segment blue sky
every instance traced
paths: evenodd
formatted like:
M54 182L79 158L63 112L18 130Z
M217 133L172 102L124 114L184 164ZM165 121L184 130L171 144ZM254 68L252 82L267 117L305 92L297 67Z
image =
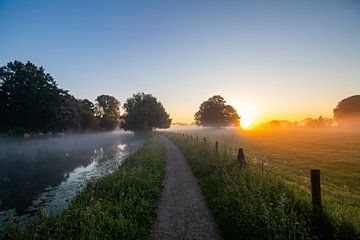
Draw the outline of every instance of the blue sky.
M253 115L257 122L276 118L293 120L322 115L331 116L331 112L338 101L345 97L360 93L360 2L347 0L301 1L160 1L76 1L0 0L0 65L15 60L30 61L45 68L56 80L61 88L68 89L75 97L92 99L101 94L111 94L123 102L133 93L142 92L151 93L159 98L176 121L190 122L200 103L215 94L220 94L243 115Z

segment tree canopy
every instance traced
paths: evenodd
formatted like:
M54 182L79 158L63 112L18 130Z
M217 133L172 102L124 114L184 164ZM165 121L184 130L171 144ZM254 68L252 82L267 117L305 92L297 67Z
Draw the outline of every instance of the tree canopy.
M200 126L209 127L218 127L235 126L239 126L240 122L240 117L235 109L231 105L227 105L223 97L219 95L215 95L202 103L199 108L194 117L196 125Z
M38 67L28 61L26 64L15 60L0 68L0 100L1 106L0 110L1 120L1 127L4 129L9 129L17 127L22 127L28 130L37 130L42 129L46 130L55 129L62 129L61 123L60 109L64 100L67 96L67 92L59 88L51 75L44 72L43 67Z
M126 112L123 117L122 127L126 130L139 131L150 131L156 128L169 128L171 123L171 118L170 120L169 115L165 110L161 102L160 102L153 96L150 94L138 93L132 95L132 97L127 99L123 106Z
M119 126L119 102L113 97L105 95L98 97L98 104L105 113L97 117L95 105L90 101L86 99L77 99L66 91L58 87L54 79L50 74L46 73L43 67L38 67L29 62L25 63L18 61L13 61L0 68L0 132L16 132L20 133L29 132L70 131L80 131L102 129L111 129ZM116 122L112 119L116 118Z
M342 100L337 105L334 110L334 118L338 123L340 125L355 125L360 126L360 95L355 95L350 97L349 97Z
M120 122L120 103L115 97L107 95L101 95L96 98L97 106L97 115L100 119L100 123L99 124L100 128L108 130L112 130L118 127Z

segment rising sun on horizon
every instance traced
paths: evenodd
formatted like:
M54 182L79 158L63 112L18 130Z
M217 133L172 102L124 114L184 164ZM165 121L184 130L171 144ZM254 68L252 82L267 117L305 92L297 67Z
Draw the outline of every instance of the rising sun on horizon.
M258 113L258 108L252 104L250 103L245 103L241 104L235 105L238 113L240 117L240 127L245 129L249 129L253 127L256 121L256 116L259 115L254 113Z
M240 121L240 125L241 127L246 129L251 128L254 122L254 120L252 116L250 115L242 115Z

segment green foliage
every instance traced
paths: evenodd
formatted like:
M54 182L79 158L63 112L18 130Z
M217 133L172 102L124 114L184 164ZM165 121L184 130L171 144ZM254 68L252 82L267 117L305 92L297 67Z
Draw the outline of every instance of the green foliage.
M200 106L199 111L195 113L195 123L200 126L209 127L224 127L233 125L234 126L239 126L240 118L235 109L230 105L226 105L226 102L223 97L219 96L220 95L215 95L202 103Z
M169 128L171 123L171 119L169 117L162 104L153 96L150 94L138 93L133 95L133 97L127 99L123 107L126 111L124 117L124 121L121 126L126 130L139 131L150 131L156 128Z
M29 62L25 64L15 60L0 68L0 122L1 130L7 130L17 126L21 126L29 131L57 129L61 129L61 121L59 115L63 97L68 93L57 87L56 83L51 75L44 72L44 70L41 66L40 68Z
M165 149L160 137L154 136L137 152L126 159L118 171L95 182L90 183L82 193L71 203L69 208L57 216L49 217L44 215L40 215L38 220L31 224L23 231L16 230L15 228L8 229L5 238L8 239L149 239L150 235L150 227L156 215L157 201L162 187L161 186L164 174L165 158Z
M225 239L326 239L359 239L359 235L352 226L338 219L333 219L326 214L319 217L312 214L309 193L285 182L282 178L256 165L250 164L243 166L237 161L234 155L225 151L215 154L214 149L211 142L204 143L177 135L171 134L170 136L183 152L197 178L208 205Z
M96 117L95 107L93 103L86 99L83 100L77 99L66 91L57 87L57 84L51 75L45 72L44 68L36 66L28 61L26 64L15 60L0 68L0 131L21 134L12 130L22 128L21 133L42 131L40 132L57 131L79 131L94 130L99 128L109 130L118 127L120 115L119 110L119 103L114 97L106 95L102 95L97 98L98 106L102 114Z
M101 95L96 98L97 106L97 115L99 118L99 127L102 129L109 130L113 130L119 126L120 120L120 103L115 97L107 95Z
M218 141L221 149L226 148L234 153L234 149L240 146L245 149L246 154L251 157L252 163L260 166L263 164L266 171L280 176L288 182L296 185L296 188L300 188L310 191L310 181L309 177L310 169L321 169L321 180L322 198L327 212L335 219L340 219L351 224L360 232L360 186L358 182L360 167L358 159L360 158L360 132L353 129L305 129L284 129L261 131L251 131L243 132L238 129L230 129L192 130L188 133L195 134L201 138L205 137L214 141Z

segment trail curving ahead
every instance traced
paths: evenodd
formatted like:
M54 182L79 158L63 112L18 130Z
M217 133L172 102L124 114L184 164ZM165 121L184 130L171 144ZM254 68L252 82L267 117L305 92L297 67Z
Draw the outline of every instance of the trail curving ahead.
M167 137L161 136L164 142L167 150L165 179L163 183L164 187L160 196L160 200L157 212L157 218L152 228L151 239L157 240L168 239L220 239L216 229L215 223L208 210L202 195L196 179L188 165L183 155L177 147Z

